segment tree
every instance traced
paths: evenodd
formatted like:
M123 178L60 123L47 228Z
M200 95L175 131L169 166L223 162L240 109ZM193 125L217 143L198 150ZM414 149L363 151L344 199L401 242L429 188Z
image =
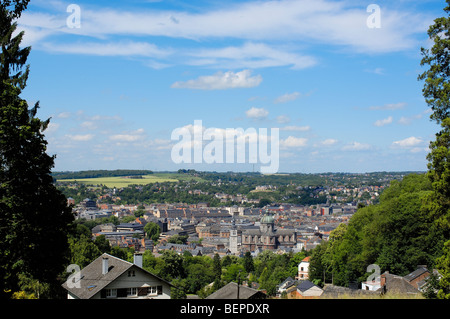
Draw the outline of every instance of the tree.
M168 243L179 244L185 244L187 243L188 235L181 235L177 234L172 236L167 240Z
M253 261L253 257L252 257L250 252L247 251L244 256L243 259L243 265L246 272L249 273L253 272L255 269Z
M171 299L185 299L187 298L186 291L187 290L186 285L186 280L182 279L175 279L171 282L173 286L172 288L171 286Z
M214 279L216 280L220 280L221 278L222 272L222 268L221 261L220 257L218 253L215 253L213 259L213 269Z
M421 66L428 65L430 68L418 76L418 79L425 81L424 87L422 91L425 98L426 103L431 106L433 112L430 117L438 123L450 116L450 86L449 82L450 78L450 57L449 53L450 45L450 21L448 16L450 13L450 0L447 0L447 5L444 9L448 17L441 17L434 20L434 24L429 27L428 32L428 36L434 43L431 49L420 48L423 57L421 61Z
M447 241L444 245L444 252L442 256L437 260L437 267L439 271L442 276L439 283L439 289L437 295L438 298L443 299L450 299L450 241Z
M205 265L201 263L196 263L189 266L186 270L188 274L186 281L188 292L192 293L196 293L203 287L211 282L214 278L214 276L211 269Z
M225 272L224 273L223 278L225 282L233 282L231 281L237 282L239 278L242 284L243 277L244 279L247 275L243 266L239 264L235 264L233 263L227 267Z
M312 252L310 260L309 271L309 279L317 285L323 286L329 278L326 276L329 275L327 270L327 266L329 266L330 262L327 262L325 253L327 250L328 241L324 241L324 242L317 246Z
M185 271L183 267L183 257L179 255L175 252L171 250L165 250L162 255L161 258L163 262L163 268L160 274L163 278L169 281L176 278L185 278Z
M431 153L427 156L428 162L428 174L433 186L433 192L429 197L426 205L431 216L436 220L436 224L443 230L446 242L442 249L443 254L437 261L438 269L443 276L440 281L441 288L437 294L438 298L450 298L450 272L448 268L448 262L450 258L450 215L450 166L449 162L450 156L450 42L450 0L446 0L447 5L444 9L445 16L435 19L433 24L428 28L428 35L433 44L431 49L421 49L423 57L421 62L422 66L426 65L430 67L417 78L425 81L423 91L426 103L430 106L433 111L431 118L442 126L442 130L436 134L436 140L430 144Z
M100 235L96 237L94 243L102 253L110 253L111 249L111 247L109 241L110 240L107 240L105 235Z
M425 264L431 267L440 253L443 242L442 228L438 227L424 208L423 204L432 191L431 183L425 174L411 174L404 177L402 181L393 181L388 189L384 190L378 204L361 208L353 215L348 224L342 223L330 233L328 242L322 244L313 250L310 261L310 276L311 280L319 283L331 280L335 285L347 286L353 282L365 281L369 274L365 271L370 264L378 264L382 272L386 271L403 276L415 269L417 265Z
M25 32L20 32L14 36L17 26L16 19L26 7L29 1L14 1L2 1L0 5L0 40L1 44L0 63L0 296L7 297L6 291L15 292L18 288L18 275L24 273L37 280L50 283L54 286L60 286L56 279L68 261L69 245L67 235L72 229L73 216L65 196L54 186L51 171L54 165L54 156L49 156L46 152L47 143L43 134L50 120L43 121L36 117L39 102L30 109L27 102L19 96L25 87L29 72L29 67L26 63L31 47L19 48Z
M152 240L153 240L154 243L158 242L161 230L158 224L157 224L153 222L149 222L144 226L144 230L146 234L146 237Z
M75 240L73 238L69 239L71 252L71 258L70 263L78 265L81 268L83 268L89 264L101 255L101 252L91 239L86 237L82 237L82 238Z

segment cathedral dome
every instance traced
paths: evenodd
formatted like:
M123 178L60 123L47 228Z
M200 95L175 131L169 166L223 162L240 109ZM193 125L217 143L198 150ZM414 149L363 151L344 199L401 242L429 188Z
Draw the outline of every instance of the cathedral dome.
M261 218L260 223L269 224L275 223L274 222L274 217L272 215L268 214L265 215Z

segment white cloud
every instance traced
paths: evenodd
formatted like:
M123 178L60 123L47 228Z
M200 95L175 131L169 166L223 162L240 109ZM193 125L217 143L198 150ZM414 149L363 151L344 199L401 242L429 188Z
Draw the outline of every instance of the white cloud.
M45 134L54 133L57 131L60 126L60 124L56 123L50 122L44 132Z
M391 9L382 11L382 27L376 30L368 28L366 23L368 16L365 6L354 6L351 1L309 0L300 0L294 1L283 0L277 1L234 3L194 12L187 12L171 10L143 9L132 11L121 8L101 8L86 4L82 9L81 29L71 29L66 26L67 13L55 8L54 14L26 11L19 20L20 29L28 29L29 41L39 47L46 38L56 34L72 34L103 39L113 35L120 36L157 36L198 40L217 38L232 38L247 41L274 41L285 40L302 45L310 43L320 43L353 49L354 51L375 53L384 52L394 52L415 47L419 41L415 37L424 33L435 18L422 13L414 13L408 10L399 10ZM272 63L277 60L286 60L269 54L266 58L261 58L260 63ZM58 50L58 46L54 45L52 49ZM245 61L245 57L236 61ZM293 63L297 67L303 64ZM96 47L94 51L101 49Z
M421 147L415 147L411 149L410 152L413 153L425 152L426 153L430 151L429 148Z
M119 134L115 134L110 136L109 139L112 141L119 142L135 142L144 138L144 130L142 129L138 129L138 130L127 133Z
M287 126L283 128L280 128L280 130L285 131L295 131L302 132L309 131L311 129L310 126Z
M399 102L401 103L395 103L387 104L380 106L373 106L369 107L369 109L374 110L394 110L403 109L407 104L403 102Z
M189 58L186 63L190 65L228 68L232 69L241 68L261 68L266 67L289 66L293 69L302 69L311 67L317 64L316 59L310 56L306 56L291 52L284 48L282 49L274 48L266 44L260 43L246 43L240 47L231 47L208 49L203 49L192 51L188 54Z
M424 141L422 139L412 136L411 137L403 139L403 140L395 141L391 144L395 147L404 148L417 147L415 146L422 144Z
M419 114L414 115L407 117L403 116L399 119L398 123L403 125L407 125L411 124L414 120L421 119L425 113L426 115L427 113L427 111L425 111Z
M353 142L344 146L342 149L346 151L359 151L368 150L372 148L370 144L361 143L357 142Z
M375 68L373 69L366 69L365 72L371 73L379 75L384 75L385 73L384 69L382 68Z
M290 122L290 118L288 116L284 115L281 115L276 118L276 119L278 123L283 124L288 123Z
M291 93L287 93L275 99L274 103L278 104L279 103L284 103L288 102L293 101L300 97L300 93L298 92L295 92Z
M71 113L69 112L61 112L57 114L56 117L59 118L66 119L64 118L69 118L71 115Z
M253 107L252 108L246 111L246 116L249 118L257 120L265 119L268 116L269 112L263 108L259 108Z
M170 149L174 146L173 145L171 140L159 139L157 138L151 141L150 140L149 146L152 147L156 148L158 150L165 150Z
M85 129L92 130L97 129L97 125L92 121L85 121L81 123L80 126L81 127Z
M126 42L113 42L105 43L97 42L69 43L67 44L43 43L41 47L43 50L56 53L92 55L103 56L132 56L155 57L161 58L166 57L171 54L171 50L163 50L152 44L143 42L134 42L128 41Z
M319 143L323 146L330 146L335 144L339 141L335 139L327 139L322 141Z
M290 136L285 139L280 140L280 147L287 148L298 148L303 147L307 145L308 139L304 138L301 138Z
M392 123L393 119L392 115L391 117L390 115L388 118L380 120L375 121L374 125L378 127L384 126Z
M87 134L83 135L79 134L80 135L66 135L67 138L73 141L82 141L82 142L91 140L94 136L93 134Z
M237 88L251 88L257 86L261 83L262 79L261 75L251 76L251 70L244 70L239 72L235 72L229 71L224 73L222 72L218 72L213 75L207 76L201 76L194 80L189 80L185 82L179 81L172 84L171 88L186 88L190 89L213 90L219 90Z

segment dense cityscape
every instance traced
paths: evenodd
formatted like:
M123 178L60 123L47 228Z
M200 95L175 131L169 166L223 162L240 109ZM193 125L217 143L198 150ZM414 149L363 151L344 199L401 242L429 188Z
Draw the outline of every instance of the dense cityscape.
M288 265L297 262L290 269L276 274L277 279L272 278L270 283L264 282L262 273L241 266L248 276L241 278L246 287L258 288L270 297L287 297L286 279L291 289L308 278L308 270L300 271L300 263L307 265L312 251L319 245L329 240L330 233L342 224L347 224L358 209L378 203L380 196L393 180L400 181L411 172L356 174L282 174L275 177L246 173L212 173L180 170L172 175L181 179L176 182L158 182L144 185L132 184L125 187L107 187L101 183L105 175L109 175L113 172L93 172L55 173L57 185L66 195L78 225L82 225L89 233L88 242L105 245L108 253L129 259L136 254L164 259L170 252L182 256L193 256L214 259L215 255L223 260L233 257L236 265L246 258L256 261L263 256L285 256ZM210 282L205 277L194 285L187 279L179 285L190 287L183 290L191 298L198 295L205 298L227 283L234 282L239 279L228 270L220 271L222 285L217 283L214 289L209 286ZM143 178L141 174L154 172L131 172L122 179ZM87 182L82 182L86 176L97 176ZM153 272L159 271L146 264ZM162 198L166 198L164 202L157 202ZM295 293L290 296L295 299Z
M24 307L19 299L62 300L73 310L79 300L109 300L109 305L95 310L117 313L122 299L135 304L124 311L154 310L168 317L235 314L271 317L300 310L311 309L314 316L327 314L386 315L384 303L359 310L348 305L329 307L302 300L331 299L402 299L417 300L450 299L450 5L442 8L441 0L389 2L383 5L331 0L224 1L144 1L120 2L80 0L69 5L61 1L1 0L0 13L0 299L36 315L32 307Z

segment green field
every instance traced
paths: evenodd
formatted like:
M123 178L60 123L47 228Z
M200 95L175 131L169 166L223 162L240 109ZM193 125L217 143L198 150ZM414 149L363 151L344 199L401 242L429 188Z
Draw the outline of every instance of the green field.
M138 185L144 185L152 183L156 183L186 181L192 180L199 181L205 181L200 178L182 174L174 173L157 173L149 175L143 175L142 178L124 177L120 176L114 177L101 177L95 178L73 179L61 179L57 182L75 182L82 183L88 185L93 185L97 186L104 185L111 188L114 187L118 188L122 187L126 187L133 184Z

